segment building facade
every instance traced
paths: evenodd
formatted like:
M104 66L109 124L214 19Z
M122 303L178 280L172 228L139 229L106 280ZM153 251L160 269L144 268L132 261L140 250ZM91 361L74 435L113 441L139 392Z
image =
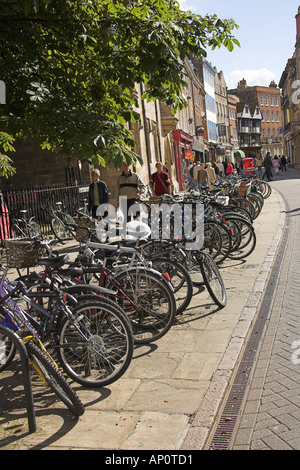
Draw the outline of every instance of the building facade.
M295 51L292 58L288 59L285 69L282 74L279 85L282 90L283 125L284 139L284 152L290 164L300 170L300 85L300 6L296 17L296 38Z
M237 105L237 122L239 143L239 147L242 152L238 151L236 152L236 156L246 157L251 158L256 158L261 151L262 146L261 141L261 126L262 116L258 105L250 105L246 102L239 102Z
M217 123L217 127L218 143L216 149L216 159L224 159L225 157L232 162L232 155L233 145L231 141L231 132L230 123L229 106L227 92L227 87L222 70L218 73L214 67L215 73L214 77L215 97L216 109Z
M273 86L266 87L258 86L248 86L245 79L242 79L238 84L236 89L229 92L235 95L244 103L247 103L253 112L258 105L261 113L261 152L264 157L268 151L272 156L283 154L283 148L282 125L283 124L281 102L281 95L280 88Z
M228 111L229 115L230 135L230 141L232 145L231 153L230 158L233 163L234 161L234 157L235 153L239 150L238 127L237 120L237 106L239 102L239 98L237 96L228 94Z

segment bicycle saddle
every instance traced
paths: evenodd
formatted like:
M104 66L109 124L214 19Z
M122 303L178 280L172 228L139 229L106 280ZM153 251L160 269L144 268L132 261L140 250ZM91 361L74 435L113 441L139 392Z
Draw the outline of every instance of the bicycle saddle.
M69 259L69 255L61 255L54 257L44 258L39 260L39 264L49 266L52 268L58 268L64 265Z
M120 251L119 247L117 246L115 250L112 250L100 249L95 252L95 259L112 258L113 258L119 255Z

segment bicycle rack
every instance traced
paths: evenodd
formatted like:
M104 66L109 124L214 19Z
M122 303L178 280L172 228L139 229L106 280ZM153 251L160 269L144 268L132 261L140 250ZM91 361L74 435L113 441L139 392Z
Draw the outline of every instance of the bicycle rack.
M36 422L34 406L31 383L31 379L28 360L28 354L25 346L21 339L11 330L5 327L0 325L0 331L11 339L18 351L20 355L22 369L23 375L24 388L27 411L28 424L30 433L36 432Z

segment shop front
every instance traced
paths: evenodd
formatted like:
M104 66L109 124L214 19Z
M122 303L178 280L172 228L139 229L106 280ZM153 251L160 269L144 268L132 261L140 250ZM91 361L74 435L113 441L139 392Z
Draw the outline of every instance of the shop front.
M189 161L195 159L195 153L192 148L193 141L193 137L185 132L179 129L173 131L175 157L176 177L179 185L179 189L182 190L184 189L184 185L188 182L188 172L187 168Z

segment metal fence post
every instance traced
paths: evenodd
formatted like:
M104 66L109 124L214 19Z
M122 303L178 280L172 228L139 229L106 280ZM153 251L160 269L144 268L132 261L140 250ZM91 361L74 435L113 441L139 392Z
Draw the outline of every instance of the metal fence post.
M28 354L25 346L21 339L11 330L5 327L0 325L0 331L5 335L9 337L16 347L20 355L22 371L25 396L27 412L29 430L30 434L36 432L36 422L34 406L33 396L32 392L30 370L29 369Z

